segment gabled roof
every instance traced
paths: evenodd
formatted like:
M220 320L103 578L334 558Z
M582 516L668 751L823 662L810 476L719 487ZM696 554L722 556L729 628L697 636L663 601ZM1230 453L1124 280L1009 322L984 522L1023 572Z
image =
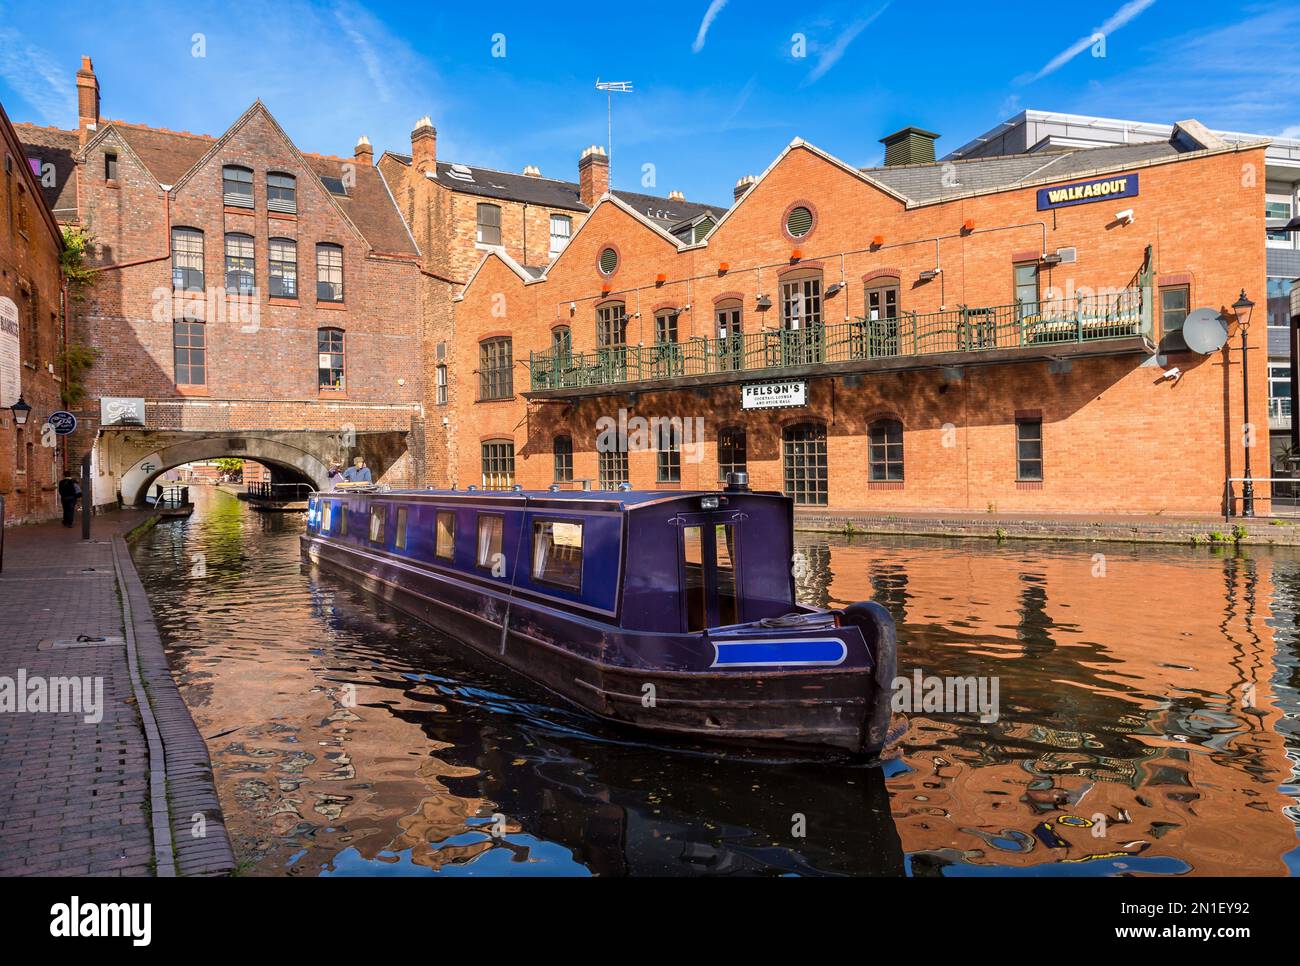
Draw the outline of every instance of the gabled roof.
M39 204L39 216L47 226L58 248L61 252L64 247L63 235L56 218L48 203ZM17 171L16 178L27 181L31 192L41 191L43 198L48 190L42 187L38 173L24 159L14 159L15 168L20 164L25 171ZM0 137L0 141L7 142L11 139L21 145L23 144L21 134L12 123L0 103L0 127L9 133L5 136Z
M436 166L437 182L454 191L498 200L509 201L583 213L589 210L580 200L580 186L573 182L500 171L493 169L438 160ZM711 213L717 219L725 209L718 206L618 190L613 190L613 194L648 218L666 228L705 213ZM409 155L385 152L390 157L408 167L413 161Z
M77 214L77 183L74 158L79 148L79 137L77 132L16 122L12 126L28 157L38 159L41 163L54 165L55 185L48 187L41 185L42 194L48 208L52 210L57 218L64 221L75 219Z
M45 190L47 201L60 217L75 217L78 204L74 165L112 133L119 137L160 185L175 188L192 176L202 161L230 139L256 111L262 110L306 169L318 179L325 177L342 179L345 165L350 164L356 180L344 198L321 186L339 211L376 253L416 256L419 252L377 167L348 159L301 153L260 101L251 106L221 138L115 121L101 121L98 130L84 148L79 147L78 132L17 124L18 133L30 155L55 164L58 187Z

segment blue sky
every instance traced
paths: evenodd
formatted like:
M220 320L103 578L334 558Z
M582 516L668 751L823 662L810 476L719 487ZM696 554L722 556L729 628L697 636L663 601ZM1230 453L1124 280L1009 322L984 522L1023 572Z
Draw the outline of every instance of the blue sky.
M803 5L742 0L563 3L401 3L346 0L282 0L273 4L68 2L58 7L0 0L0 99L13 120L75 126L75 70L83 53L92 55L100 79L105 117L218 135L259 96L303 150L348 155L359 134L368 134L377 149L406 150L414 120L428 113L438 128L440 157L515 171L536 163L546 175L573 179L582 147L606 141L606 99L592 88L597 78L633 81L635 92L615 97L614 186L663 194L678 188L694 199L726 203L738 176L759 172L797 135L852 163L867 166L883 159L879 137L909 123L940 132L942 154L1025 107L1165 122L1193 116L1213 127L1300 137L1300 66L1293 49L1300 32L1300 4L1291 1L1236 4L1198 0L1110 0L1088 3L811 0ZM654 165L654 187L642 186L646 164ZM193 56L195 35L203 34L204 57ZM1099 28L1105 35L1104 52L1090 39Z

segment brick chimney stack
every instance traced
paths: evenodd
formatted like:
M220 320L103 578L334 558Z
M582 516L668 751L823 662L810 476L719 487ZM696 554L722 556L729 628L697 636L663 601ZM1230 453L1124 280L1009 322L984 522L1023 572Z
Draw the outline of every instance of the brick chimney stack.
M578 165L579 171L580 202L589 208L594 207L598 200L609 191L609 162L604 148L593 144L583 151Z
M362 134L359 138L354 151L354 159L357 163L370 165L373 164L373 148L368 137Z
M436 172L436 144L437 134L430 117L426 115L419 120L411 134L411 146L413 163L416 169L423 172Z
M751 174L742 177L736 182L733 193L733 201L738 202L743 195L757 182L757 177Z
M80 144L84 146L97 131L100 119L100 94L98 81L93 69L91 58L83 55L81 67L76 74L76 83L78 95L78 121Z

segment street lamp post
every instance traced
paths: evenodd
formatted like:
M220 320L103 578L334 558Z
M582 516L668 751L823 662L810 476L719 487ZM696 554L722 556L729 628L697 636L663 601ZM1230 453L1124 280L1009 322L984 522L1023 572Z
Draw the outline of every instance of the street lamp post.
M16 426L21 427L26 424L30 415L32 408L20 395L18 400L14 403L11 409L15 422Z
M1251 462L1251 454L1253 435L1250 428L1247 336L1254 304L1242 289L1239 298L1232 306L1238 322L1241 338L1242 354L1243 402L1244 428L1243 438L1244 446L1244 475L1242 517L1254 517L1254 492Z

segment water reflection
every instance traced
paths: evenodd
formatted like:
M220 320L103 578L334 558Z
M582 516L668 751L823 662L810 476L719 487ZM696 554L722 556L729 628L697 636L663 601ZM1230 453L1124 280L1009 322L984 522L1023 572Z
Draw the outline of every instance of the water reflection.
M1240 557L1197 550L1107 547L1103 560L1088 546L799 537L807 566L799 577L801 598L826 605L874 597L899 623L902 671L941 675L997 675L1001 715L987 723L972 714L914 713L898 757L879 767L739 761L710 754L666 752L594 722L370 597L298 564L300 517L258 516L222 493L201 492L193 519L159 526L134 551L183 692L209 744L236 851L254 874L638 874L1077 874L1284 873L1296 864L1297 634L1300 557L1266 553Z

